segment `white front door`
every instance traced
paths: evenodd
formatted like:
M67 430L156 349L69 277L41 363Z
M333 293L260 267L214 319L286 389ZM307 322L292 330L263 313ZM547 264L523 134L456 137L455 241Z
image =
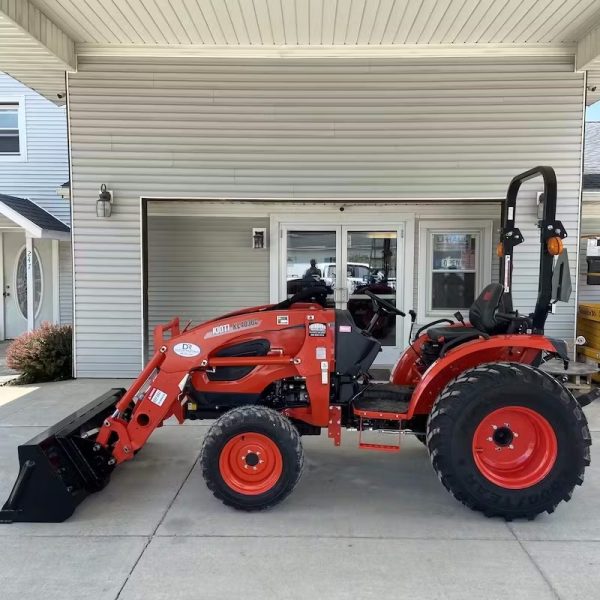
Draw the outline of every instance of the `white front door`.
M27 262L28 258L25 241L25 235L21 233L3 233L3 276L4 288L3 292L5 331L5 338L12 339L27 331ZM35 248L29 258L32 262L34 289L33 297L34 301L34 315L39 314L42 300L43 288L42 266L39 253Z
M367 328L373 316L372 300L363 292L369 290L402 309L404 294L403 285L404 243L403 224L390 225L371 223L356 225L318 225L296 223L281 224L280 249L280 298L289 297L315 281L322 281L329 290L327 306L348 310L359 328ZM379 318L371 334L382 343L383 350L376 360L376 364L393 364L404 346L404 329L401 317L390 316Z

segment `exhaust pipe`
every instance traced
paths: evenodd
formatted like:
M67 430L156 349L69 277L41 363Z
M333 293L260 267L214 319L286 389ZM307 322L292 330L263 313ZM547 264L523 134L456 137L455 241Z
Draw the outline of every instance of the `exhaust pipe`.
M74 510L88 495L105 487L109 481L115 462L109 451L95 441L96 435L105 418L113 413L115 405L125 393L124 389L114 388L17 448L20 470L12 490L0 513L0 523L25 522L62 522L73 514Z

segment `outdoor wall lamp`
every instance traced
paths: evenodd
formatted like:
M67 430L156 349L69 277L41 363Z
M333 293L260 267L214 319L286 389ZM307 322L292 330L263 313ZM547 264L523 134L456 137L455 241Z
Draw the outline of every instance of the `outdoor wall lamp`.
M112 205L113 201L112 192L106 190L106 184L102 184L100 189L100 193L97 201L96 202L96 213L97 217L103 218L110 217L112 212Z
M252 249L264 249L266 246L266 228L252 228Z

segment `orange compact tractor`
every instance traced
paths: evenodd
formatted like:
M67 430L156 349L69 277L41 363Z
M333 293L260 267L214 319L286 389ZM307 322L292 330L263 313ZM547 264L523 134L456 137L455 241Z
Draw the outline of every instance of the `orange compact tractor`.
M427 447L433 467L444 486L462 503L489 516L532 518L543 511L552 512L562 500L568 500L590 461L590 434L581 406L593 397L576 399L561 383L539 368L549 357L568 361L566 343L544 336L544 324L554 301L569 299L570 287L568 263L562 240L567 234L555 215L557 186L553 169L541 166L513 178L508 189L498 252L500 263L500 282L487 285L470 308L468 323L456 312L456 321L437 321L419 329L393 369L389 383L373 383L368 372L382 345L371 335L379 320L406 316L398 307L366 290L373 303L373 317L365 330L359 329L348 312L323 306L324 288L311 286L278 304L247 308L181 331L178 318L155 329L155 354L129 390L112 390L19 448L20 470L13 489L0 514L1 521L61 521L69 517L84 497L104 487L116 465L133 459L158 426L168 419L214 419L203 445L200 466L209 489L226 504L247 511L269 508L284 499L297 483L303 468L302 436L326 433L338 447L344 429L358 430L360 448L390 452L398 450L400 445L365 443L363 433L366 429L416 435ZM511 304L513 249L524 240L515 223L516 200L521 183L541 174L544 180L543 215L539 222L541 248L537 304L532 314L520 315ZM410 310L413 325L417 316Z

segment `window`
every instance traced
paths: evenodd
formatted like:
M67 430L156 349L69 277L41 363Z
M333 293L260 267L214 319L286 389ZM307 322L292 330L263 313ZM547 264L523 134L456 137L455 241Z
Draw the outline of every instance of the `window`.
M436 222L420 222L419 268L419 314L428 317L451 315L458 310L464 311L468 310L480 291L491 279L491 237L492 225L491 221L487 223L474 222L465 226L465 222L461 223L446 222L443 226L438 227Z
M25 134L24 111L24 104L23 100L15 99L6 99L0 98L0 160L8 158L24 159L26 153Z
M435 311L441 310L448 311L469 308L475 298L477 252L478 254L480 244L479 235L475 233L451 233L430 233L429 245L430 249L431 287L431 299L430 310Z

